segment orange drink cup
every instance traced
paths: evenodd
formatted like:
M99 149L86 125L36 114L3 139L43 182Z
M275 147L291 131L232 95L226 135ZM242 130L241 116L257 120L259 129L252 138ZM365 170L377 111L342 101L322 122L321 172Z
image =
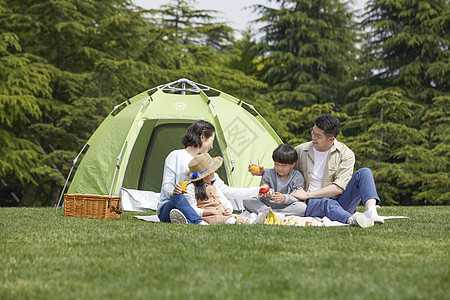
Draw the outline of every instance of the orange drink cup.
M251 165L250 168L251 168L251 172L254 173L259 173L260 171L260 167L256 165Z
M252 173L258 173L260 172L260 168L259 159L255 158L252 158L250 161L250 169Z
M180 181L179 183L183 192L185 192L186 191L187 181Z

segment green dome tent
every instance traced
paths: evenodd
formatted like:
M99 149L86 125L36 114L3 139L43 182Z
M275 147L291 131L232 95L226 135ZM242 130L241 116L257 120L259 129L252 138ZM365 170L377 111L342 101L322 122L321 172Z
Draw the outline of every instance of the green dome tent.
M261 164L267 167L273 166L271 155L273 150L281 143L281 139L264 119L252 106L234 97L210 87L192 82L184 78L141 93L115 107L93 134L74 161L74 165L84 149L88 148L76 172L68 190L68 194L118 195L121 188L160 192L165 157L173 150L184 148L181 139L189 125L198 120L206 120L216 127L216 137L214 147L210 152L211 156L222 156L224 160L223 166L216 172L229 186L236 187L258 186L260 178L251 176L247 169L251 158L258 158Z

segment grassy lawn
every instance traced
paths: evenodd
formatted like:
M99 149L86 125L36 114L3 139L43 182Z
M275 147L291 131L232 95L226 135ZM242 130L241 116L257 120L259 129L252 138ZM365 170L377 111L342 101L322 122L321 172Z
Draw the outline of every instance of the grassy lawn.
M302 227L255 225L221 225L205 226L149 223L132 217L138 214L145 215L149 213L125 212L118 220L99 220L82 218L64 217L62 208L56 212L54 208L0 208L0 299L262 299L450 299L450 276L449 233L450 206L440 207L384 207L378 211L382 215L406 215L410 219L388 220L385 224L366 229L351 227Z

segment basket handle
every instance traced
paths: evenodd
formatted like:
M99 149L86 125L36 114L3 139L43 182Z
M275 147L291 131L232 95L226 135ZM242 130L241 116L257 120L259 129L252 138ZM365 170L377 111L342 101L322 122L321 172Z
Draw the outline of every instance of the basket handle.
M123 211L120 205L120 200L118 203L117 208L116 206L112 206L111 203L112 199L112 195L110 195L110 198L108 202L108 207L112 213L113 212L114 212L120 215Z
M78 206L80 206L84 203L86 198L84 197L82 202L79 204L78 203L76 199L76 197L72 198L74 199L74 203Z

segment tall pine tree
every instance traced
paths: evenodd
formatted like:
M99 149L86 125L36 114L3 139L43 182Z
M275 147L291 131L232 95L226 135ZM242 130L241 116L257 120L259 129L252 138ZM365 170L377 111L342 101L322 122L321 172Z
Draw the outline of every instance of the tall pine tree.
M449 2L445 0L370 0L367 5L367 10L362 25L370 32L367 38L366 55L375 60L373 66L377 71L370 76L370 81L373 85L402 88L406 92L406 96L417 103L426 104L433 104L433 97L448 95L450 78L449 44L450 40L449 20L450 6Z
M227 66L228 62L233 55L231 49L234 42L234 30L223 22L217 22L215 15L219 12L212 10L203 10L195 9L195 0L174 0L156 10L150 10L151 22L153 26L149 29L152 34L146 45L147 49L152 52L152 57L145 53L143 59L150 64L161 65L171 81L184 77L200 83L208 85L239 97L244 96L251 96L248 90L264 87L262 83L241 71Z
M259 5L257 9L263 16L258 20L264 24L263 30L263 42L266 46L264 56L264 62L265 66L261 72L261 79L268 84L271 98L279 108L300 109L305 106L327 102L343 102L345 84L352 80L352 74L357 51L355 47L356 34L353 28L352 13L347 5L337 0L273 0L280 7L276 8Z
M449 154L449 92L450 72L449 49L449 1L389 0L370 0L367 5L365 17L362 23L368 33L361 62L364 70L359 87L352 91L352 95L366 96L359 101L358 111L354 107L346 111L350 113L357 111L357 117L347 125L352 136L351 140L358 143L354 146L363 156L363 163L374 166L378 181L388 202L404 204L442 204L450 201ZM364 123L370 120L374 121L370 126L361 126L358 131L354 125ZM369 149L373 149L371 155L362 153ZM396 116L404 114L401 119ZM371 118L369 112L374 113Z
M235 95L251 95L253 88L263 86L259 81L224 65L231 54L230 50L232 29L222 24L215 24L207 13L194 10L184 1L175 2L175 9L167 5L166 10L153 12L154 18L148 20L149 12L134 6L127 0L107 0L103 1L73 0L50 1L40 0L2 0L0 4L0 57L1 63L0 104L1 155L0 162L0 200L4 199L3 195L13 193L20 205L52 205L57 202L65 177L75 156L111 109L128 98L157 85L184 77L219 88ZM183 24L174 25L171 14L179 17ZM162 12L167 18L161 19Z
M343 132L354 131L358 133L345 139L348 146L354 151L357 158L356 163L356 168L370 167L373 171L379 194L385 204L412 204L411 197L417 194L422 178L420 168L416 161L423 161L430 154L423 150L421 145L426 141L425 136L417 129L409 127L406 121L414 116L414 104L400 92L387 89L375 93L368 97L362 97L358 104L358 114L345 124Z
M47 205L56 203L69 166L76 154L104 116L117 102L144 89L141 78L147 75L148 69L145 64L136 62L133 58L138 54L139 43L144 40L139 28L142 21L141 15L133 10L129 1L112 0L104 1L22 1L2 1L4 13L0 19L3 39L2 57L9 62L1 67L6 71L1 73L8 80L2 81L2 94L11 97L6 99L11 112L17 111L14 128L7 128L6 141L12 145L12 136L23 137L22 142L11 148L30 148L33 152L29 155L15 151L24 163L4 168L0 178L13 188L22 205ZM2 125L12 126L6 121ZM8 180L14 183L8 184Z

